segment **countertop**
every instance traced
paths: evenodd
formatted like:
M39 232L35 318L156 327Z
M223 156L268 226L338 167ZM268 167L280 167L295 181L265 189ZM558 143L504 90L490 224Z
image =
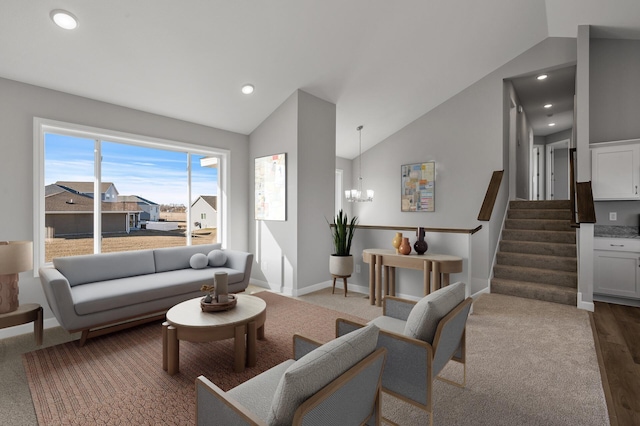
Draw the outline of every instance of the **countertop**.
M639 226L623 226L601 225L594 225L594 237L609 238L619 238L640 239L639 230Z

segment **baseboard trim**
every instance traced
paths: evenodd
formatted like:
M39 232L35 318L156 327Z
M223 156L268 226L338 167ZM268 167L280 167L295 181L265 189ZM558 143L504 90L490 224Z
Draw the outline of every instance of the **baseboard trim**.
M582 300L582 293L578 291L577 296L577 308L579 309L586 310L590 312L594 312L595 308L595 306L593 302L586 302Z

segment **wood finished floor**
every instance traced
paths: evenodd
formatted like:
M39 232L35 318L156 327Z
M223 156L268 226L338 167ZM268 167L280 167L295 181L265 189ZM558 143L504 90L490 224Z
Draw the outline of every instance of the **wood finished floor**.
M595 312L591 315L603 382L603 387L607 401L611 426L635 426L640 425L640 308L599 302L595 302Z

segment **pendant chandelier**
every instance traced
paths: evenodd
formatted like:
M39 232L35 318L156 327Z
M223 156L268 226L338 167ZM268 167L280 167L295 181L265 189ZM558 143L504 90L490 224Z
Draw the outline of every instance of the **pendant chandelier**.
M361 133L363 126L361 125L356 128L359 133L359 174L357 189L345 190L345 196L348 202L373 202L374 190L362 190L362 160L361 137Z

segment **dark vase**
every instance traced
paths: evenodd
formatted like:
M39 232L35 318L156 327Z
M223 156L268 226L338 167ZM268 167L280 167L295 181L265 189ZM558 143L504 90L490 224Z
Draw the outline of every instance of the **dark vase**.
M416 233L417 237L417 241L414 244L414 249L418 255L422 255L423 254L427 251L428 247L428 245L425 239L425 232L423 227L419 227Z

